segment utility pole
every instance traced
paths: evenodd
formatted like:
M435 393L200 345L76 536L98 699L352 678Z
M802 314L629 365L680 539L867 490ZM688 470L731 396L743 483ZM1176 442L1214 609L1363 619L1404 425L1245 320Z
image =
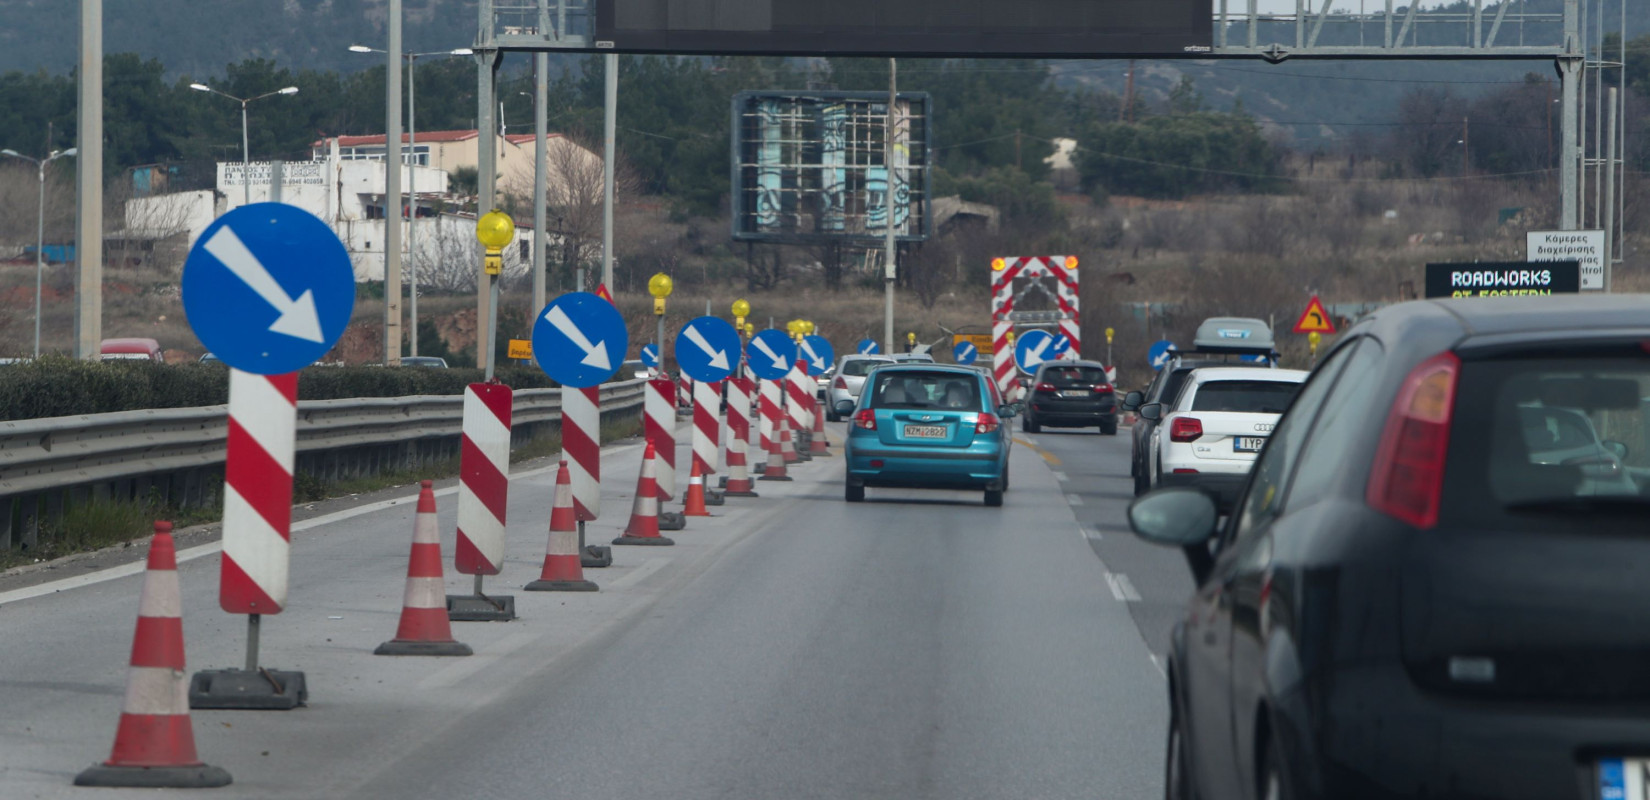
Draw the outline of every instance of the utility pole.
M1468 176L1470 171L1470 166L1469 151L1470 147L1469 128L1469 117L1463 116L1462 153L1463 160L1462 177Z
M388 0L388 21L386 115L386 154L385 273L384 296L385 302L383 362L386 367L399 366L401 350L401 277L403 232L402 149L402 0Z
M897 275L894 211L895 112L897 96L897 59L889 58L890 71L889 90L886 111L885 140L885 238L884 242L885 298L884 342L887 353L895 353L894 328L894 314L895 282Z
M604 133L604 144L602 280L611 294L616 290L613 280L613 242L615 190L616 113L619 63L617 54L607 53L604 59L604 106L605 110ZM661 352L661 368L664 363Z
M1135 61L1131 59L1128 66L1123 106L1120 112L1120 121L1125 121L1130 123L1134 121L1133 109L1134 89Z
M532 314L539 314L546 304L547 223L548 133L548 53L542 51L535 54L535 144L533 268L533 297Z
M100 358L102 301L103 190L103 73L102 0L80 0L81 22L77 131L78 141L76 252L77 273L74 356L78 358L95 360Z

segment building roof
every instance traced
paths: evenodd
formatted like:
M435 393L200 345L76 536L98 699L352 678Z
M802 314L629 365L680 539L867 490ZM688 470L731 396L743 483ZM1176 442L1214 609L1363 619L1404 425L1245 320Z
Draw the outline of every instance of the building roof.
M419 131L416 135L416 141L420 143L431 143L465 141L476 138L478 134L476 128L467 130ZM312 142L312 147L323 147L332 138L336 138L341 147L385 145L388 135L381 133L371 135L330 137ZM403 132L402 139L403 143L409 142L411 135Z
M518 145L532 143L535 138L535 134L507 134L504 138L510 143ZM547 133L547 139L561 138L563 134L555 133Z

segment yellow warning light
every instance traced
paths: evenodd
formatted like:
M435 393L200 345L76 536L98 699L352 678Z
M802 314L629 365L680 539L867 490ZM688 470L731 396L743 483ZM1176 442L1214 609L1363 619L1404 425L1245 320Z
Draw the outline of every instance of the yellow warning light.
M997 271L1002 271L1006 266L1006 259L999 257L992 260L991 265L992 270Z
M1064 261L1066 270L1077 270L1079 263L1078 258L1075 256L1067 256Z

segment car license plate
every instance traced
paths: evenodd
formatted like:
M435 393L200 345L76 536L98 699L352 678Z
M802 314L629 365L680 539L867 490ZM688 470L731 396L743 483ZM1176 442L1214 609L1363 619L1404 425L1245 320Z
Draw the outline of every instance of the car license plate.
M1650 759L1640 758L1605 758L1599 760L1597 765L1598 795L1599 800L1650 800Z
M1058 393L1061 398L1074 399L1080 399L1089 396L1090 392L1078 391L1062 391Z
M934 425L909 425L904 425L904 437L922 439L943 439L948 438L946 426Z
M1264 446L1266 441L1266 437L1237 437L1234 441L1234 452L1259 452Z

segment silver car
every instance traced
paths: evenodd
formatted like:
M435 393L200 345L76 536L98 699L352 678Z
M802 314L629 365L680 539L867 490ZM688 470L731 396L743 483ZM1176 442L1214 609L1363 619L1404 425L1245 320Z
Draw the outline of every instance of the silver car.
M827 421L839 422L841 418L834 409L838 403L845 400L857 404L858 399L866 377L872 369L880 365L895 363L894 359L887 356L876 355L849 354L840 357L835 367L834 374L828 385L826 401Z

